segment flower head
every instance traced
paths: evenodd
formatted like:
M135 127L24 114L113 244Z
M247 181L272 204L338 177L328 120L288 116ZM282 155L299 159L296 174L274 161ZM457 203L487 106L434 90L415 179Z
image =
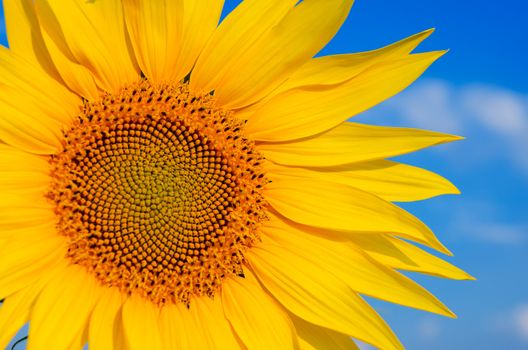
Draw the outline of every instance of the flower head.
M81 349L87 342L90 349L300 349L356 348L352 337L386 350L403 348L381 317L361 298L361 294L445 315L453 315L441 302L395 269L414 271L455 279L470 279L469 275L408 242L418 242L444 253L450 253L423 223L391 202L419 200L458 190L439 175L384 159L459 138L449 135L412 129L371 126L347 122L349 118L400 92L444 52L410 54L432 31L423 32L386 47L364 53L313 58L339 29L352 5L353 0L245 0L218 25L222 0L97 0L93 1L5 0L9 48L0 49L0 208L0 298L5 300L0 312L0 347L4 347L22 325L30 321L29 349Z

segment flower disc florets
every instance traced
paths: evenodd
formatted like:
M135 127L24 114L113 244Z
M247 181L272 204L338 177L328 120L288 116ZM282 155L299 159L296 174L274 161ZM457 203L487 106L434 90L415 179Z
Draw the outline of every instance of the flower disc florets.
M68 258L92 272L103 285L116 287L128 294L138 294L158 304L169 302L190 303L192 296L213 295L226 276L243 274L244 251L256 242L260 224L265 219L262 189L266 181L261 165L262 157L254 150L254 146L242 133L243 124L226 111L216 108L212 94L192 95L185 84L152 86L145 80L125 88L116 95L106 94L98 101L85 103L82 112L69 129L64 132L62 151L51 157L52 184L47 197L55 204L58 231L69 239Z

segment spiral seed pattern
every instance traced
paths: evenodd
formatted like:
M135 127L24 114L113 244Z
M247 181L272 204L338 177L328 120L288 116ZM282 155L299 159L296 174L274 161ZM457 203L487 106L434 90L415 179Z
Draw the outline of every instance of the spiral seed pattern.
M68 258L92 272L103 285L115 287L128 294L138 294L158 304L170 302L190 303L193 296L214 295L225 277L232 275L243 276L244 252L258 240L260 225L265 218L262 191L266 181L261 165L263 159L254 149L253 145L242 133L243 125L228 112L216 107L212 95L194 96L184 84L155 86L143 81L126 88L116 95L106 95L94 103L85 103L83 111L69 130L64 131L63 150L50 158L52 183L48 197L54 204L58 231L69 240Z

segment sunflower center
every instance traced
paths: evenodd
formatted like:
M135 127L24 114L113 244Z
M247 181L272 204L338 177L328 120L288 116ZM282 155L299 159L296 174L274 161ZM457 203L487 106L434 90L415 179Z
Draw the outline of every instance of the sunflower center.
M244 252L258 240L260 223L265 219L262 189L266 181L261 165L262 157L255 151L252 143L241 134L242 124L228 112L217 108L211 95L192 95L185 84L153 86L143 81L125 88L119 94L103 96L98 102L86 102L82 112L69 130L64 131L62 151L50 158L53 181L47 197L54 203L58 231L68 238L69 246L67 254L72 263L84 266L105 286L116 287L126 294L138 294L158 304L169 302L189 303L193 296L214 295L224 278L230 275L243 275Z

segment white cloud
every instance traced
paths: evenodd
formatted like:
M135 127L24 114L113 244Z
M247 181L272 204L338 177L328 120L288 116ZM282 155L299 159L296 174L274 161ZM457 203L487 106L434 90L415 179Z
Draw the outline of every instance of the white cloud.
M417 329L417 333L419 337L428 342L434 341L434 340L438 339L441 334L441 326L438 320L431 318L424 318L419 322Z
M431 80L426 83L421 84L403 93L387 103L387 108L395 110L398 116L403 119L407 123L415 127L432 129L445 132L456 133L462 132L462 121L457 116L457 109L452 102L455 96L453 89L447 82L435 80Z
M498 180L484 177L499 176L501 171L506 171L521 179L516 185L519 191L528 191L528 95L493 86L482 84L471 84L457 86L446 81L429 79L420 81L398 95L356 118L359 122L387 125L414 127L461 135L467 137L464 142L434 149L437 154L435 158L448 165L462 176L481 177L480 182L492 184ZM493 244L506 245L528 245L528 220L520 218L515 221L503 213L503 205L486 195L485 188L478 199L472 200L465 196L447 212L449 231Z
M478 85L473 85L461 90L461 99L469 115L474 117L481 123L491 130L503 135L516 137L526 131L528 124L528 105L525 96L507 90Z
M528 343L528 304L523 304L514 309L513 314L512 312L513 325L517 335L520 336L518 337Z
M422 80L395 97L361 116L361 120L365 122L373 121L381 124L396 125L429 129L466 136L468 140L461 149L465 158L473 166L475 162L488 163L493 162L499 159L503 159L528 175L528 96L502 88L483 84L473 84L461 86L456 86L448 82L440 80Z
M502 245L516 245L528 243L528 222L509 222L501 219L500 208L496 202L483 200L474 200L462 198L450 211L452 215L449 220L449 231L454 232L486 242Z
M461 99L468 116L473 117L476 124L480 124L488 133L497 137L497 141L501 142L505 147L510 159L524 171L528 173L528 96L520 94L510 91L487 86L475 85L465 89L461 94Z
M477 226L473 224L471 228L470 234L488 242L506 245L515 245L525 243L528 232L528 228L523 225L519 225L499 223L490 223L485 225L482 224Z
M491 330L511 337L515 337L522 342L528 344L528 303L524 303L518 305L507 311L496 314L490 320Z

